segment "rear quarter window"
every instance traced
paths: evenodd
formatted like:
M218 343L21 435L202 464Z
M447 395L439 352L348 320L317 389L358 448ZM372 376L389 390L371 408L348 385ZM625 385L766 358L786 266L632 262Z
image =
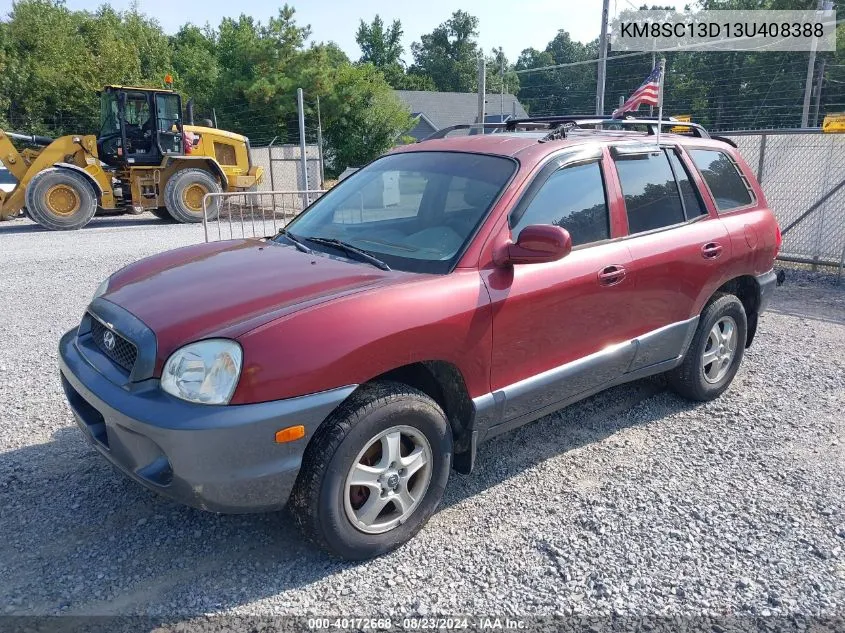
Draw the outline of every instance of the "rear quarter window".
M718 211L725 212L752 204L754 197L746 180L735 163L726 153L716 150L690 149L689 153L714 197Z

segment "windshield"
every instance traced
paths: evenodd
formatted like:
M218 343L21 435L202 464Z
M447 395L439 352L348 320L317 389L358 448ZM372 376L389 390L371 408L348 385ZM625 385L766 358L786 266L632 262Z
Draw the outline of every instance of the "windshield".
M115 93L104 91L101 95L100 101L101 111L99 136L103 137L120 131L118 116L118 105Z
M312 237L340 240L374 255L395 269L415 272L448 273L472 235L516 169L516 162L506 158L466 153L440 152L408 152L383 157L344 180L286 227L297 238L305 240ZM328 250L326 246L307 241L308 246L320 250Z

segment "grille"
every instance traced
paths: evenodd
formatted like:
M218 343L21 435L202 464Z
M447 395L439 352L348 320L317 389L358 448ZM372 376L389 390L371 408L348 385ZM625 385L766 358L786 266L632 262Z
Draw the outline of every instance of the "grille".
M91 331L92 337L96 345L107 357L127 371L131 371L135 363L137 356L137 350L135 346L123 337L115 332L107 328L97 320L93 318L91 320ZM107 331L114 335L114 344L113 349L109 349L104 342L104 338Z

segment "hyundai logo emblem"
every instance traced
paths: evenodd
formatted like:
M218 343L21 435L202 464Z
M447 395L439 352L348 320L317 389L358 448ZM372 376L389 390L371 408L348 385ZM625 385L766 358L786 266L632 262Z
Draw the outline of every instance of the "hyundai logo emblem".
M105 348L110 351L114 350L116 342L114 334L110 331L106 330L103 336L103 343Z

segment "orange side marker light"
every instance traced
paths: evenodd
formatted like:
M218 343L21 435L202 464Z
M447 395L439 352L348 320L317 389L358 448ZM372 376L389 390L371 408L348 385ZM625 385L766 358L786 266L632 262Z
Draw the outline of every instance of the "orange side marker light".
M296 425L277 431L275 435L275 443L285 443L297 440L303 438L305 435L305 429L303 425Z

